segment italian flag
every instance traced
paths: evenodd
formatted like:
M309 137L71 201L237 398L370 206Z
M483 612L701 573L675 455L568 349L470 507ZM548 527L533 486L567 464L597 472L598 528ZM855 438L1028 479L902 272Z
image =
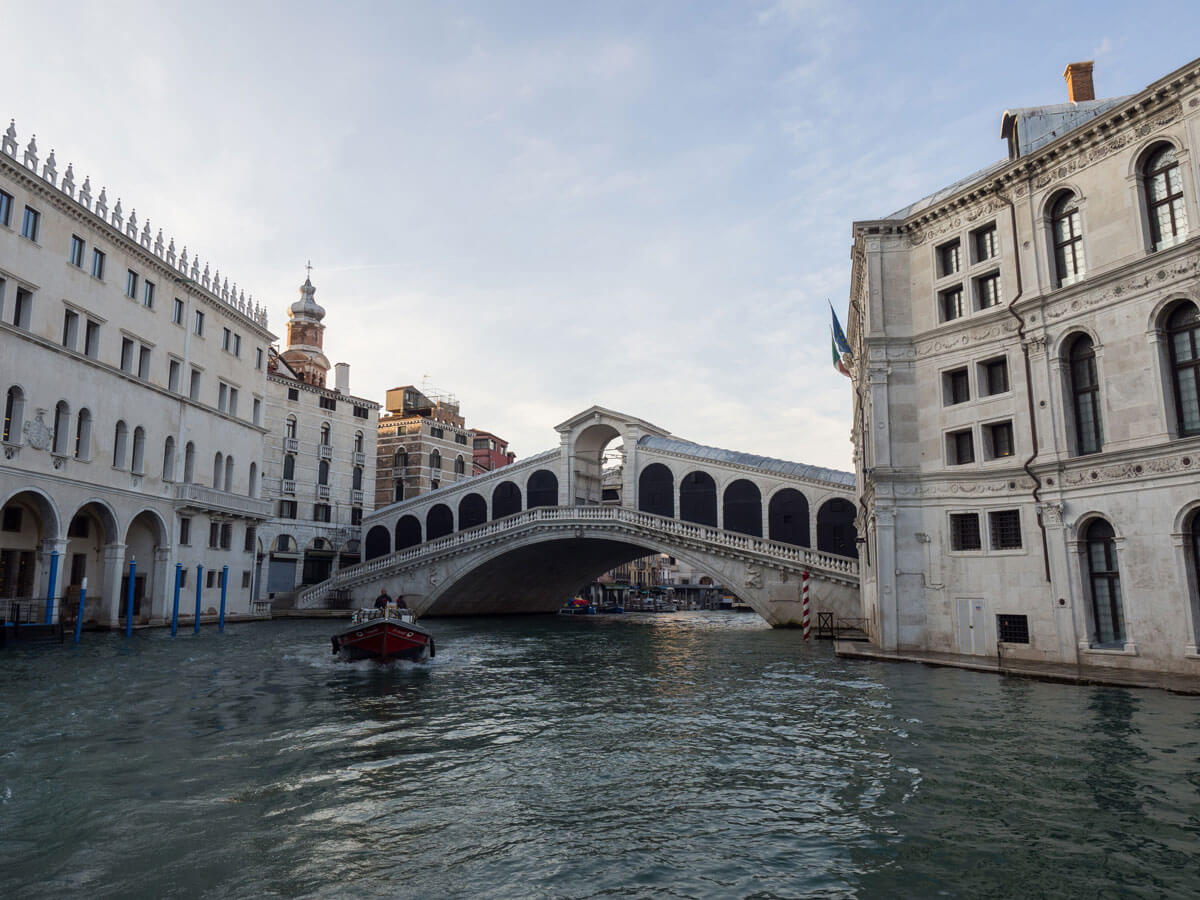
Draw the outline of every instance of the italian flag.
M831 330L831 345L833 365L836 371L847 377L851 377L850 373L843 362L837 343L836 339Z

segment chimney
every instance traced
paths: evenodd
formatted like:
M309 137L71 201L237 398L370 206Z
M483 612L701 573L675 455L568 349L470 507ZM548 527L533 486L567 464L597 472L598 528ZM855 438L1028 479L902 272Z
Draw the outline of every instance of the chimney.
M335 366L335 388L338 393L345 395L349 395L349 374L350 366L346 363L337 363Z
M1068 98L1070 102L1082 102L1095 100L1095 94L1092 75L1094 61L1089 61L1069 63L1063 73L1068 87Z

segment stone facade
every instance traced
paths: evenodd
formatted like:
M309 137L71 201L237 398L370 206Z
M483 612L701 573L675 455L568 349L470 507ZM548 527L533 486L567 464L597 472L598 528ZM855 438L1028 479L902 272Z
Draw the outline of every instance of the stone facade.
M471 477L474 473L473 456L474 432L466 427L457 402L452 396L428 395L411 385L388 390L386 404L387 414L379 418L378 429L375 506L381 507L430 492Z
M1200 62L1193 62L1131 97L1006 112L1003 125L1010 157L887 218L855 223L848 335L853 353L854 425L863 606L874 642L883 649L944 652L1200 674L1196 510L1200 508L1200 410L1196 408L1195 314L1200 298Z
M258 547L267 561L264 592L272 598L290 595L298 586L320 582L342 566L360 561L361 522L373 510L378 403L349 394L349 365L341 363L335 367L335 388L325 386L330 365L323 352L325 310L317 302L310 277L300 289L301 299L290 308L287 348L269 356L267 386L267 423L271 430L264 455L264 493L274 504L274 518L262 528Z
M75 613L80 591L87 578L85 619L116 626L125 615L125 580L133 561L136 623L160 623L172 614L176 563L182 567L181 613L194 611L197 597L203 613L220 607L222 571L228 566L225 604L230 615L253 613L255 530L271 512L259 495L266 386L265 350L273 340L264 312L183 252L139 224L135 210L125 219L120 199L110 210L105 189L94 199L89 179L77 187L72 165L60 177L53 152L40 168L34 140L19 154L11 124L0 157L0 355L3 360L5 417L0 475L0 600L42 604L53 594L52 616Z

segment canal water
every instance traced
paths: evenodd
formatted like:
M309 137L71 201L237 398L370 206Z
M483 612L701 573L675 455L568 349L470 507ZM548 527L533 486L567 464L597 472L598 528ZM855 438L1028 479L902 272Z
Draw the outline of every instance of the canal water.
M653 616L428 620L438 635L438 657L427 665L338 664L328 652L332 623L306 621L229 625L225 633L85 635L83 644L0 650L0 898L268 897L573 898L622 896L676 898L1073 896L1189 896L1200 892L1200 699L1154 691L1056 685L943 669L836 659L827 644L804 644L795 631L772 631L753 614L692 612Z

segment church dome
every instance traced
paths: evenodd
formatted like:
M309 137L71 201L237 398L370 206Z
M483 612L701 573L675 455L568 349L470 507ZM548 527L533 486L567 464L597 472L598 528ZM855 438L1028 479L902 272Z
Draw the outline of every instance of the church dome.
M301 317L321 321L327 312L315 300L315 288L307 276L306 281L300 288L301 299L290 306L291 317Z

